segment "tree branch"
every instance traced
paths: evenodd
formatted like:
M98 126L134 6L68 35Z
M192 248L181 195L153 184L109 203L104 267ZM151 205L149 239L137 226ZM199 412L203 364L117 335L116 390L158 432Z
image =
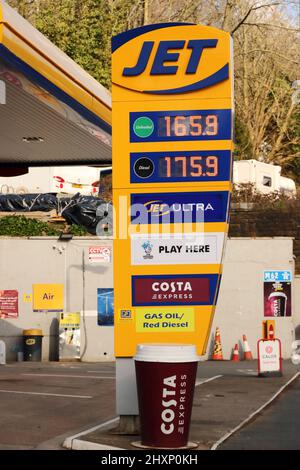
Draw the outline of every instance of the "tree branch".
M252 53L260 52L265 53L270 53L270 54L278 56L278 57L293 63L299 65L300 65L300 61L296 61L278 53L274 52L274 50L262 49L253 49L246 53L247 56ZM236 57L241 56L246 54L242 52L236 55L238 56Z
M244 25L246 20L253 11L263 8L269 8L267 7L277 6L282 4L282 2L271 2L273 3L263 5L253 6L251 7L245 15L240 21L237 25L231 32L232 36L240 27L240 26Z
M239 29L241 25L243 25L246 20L253 10L253 8L251 7L246 14L242 20L240 20L240 21L236 27L231 31L231 33L233 36L235 32Z
M260 26L272 28L277 28L289 31L298 32L300 32L300 30L298 29L285 27L280 25L273 25L266 23L249 23L245 22L247 23L243 23L243 25L251 26L255 26L259 27Z

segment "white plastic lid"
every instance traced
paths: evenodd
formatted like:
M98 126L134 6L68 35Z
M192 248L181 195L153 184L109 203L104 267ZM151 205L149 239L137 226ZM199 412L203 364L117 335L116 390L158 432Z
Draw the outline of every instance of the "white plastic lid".
M135 361L152 362L173 363L197 362L201 359L197 354L195 345L177 344L142 344L137 346L137 350L136 354L134 358Z
M279 292L274 292L270 294L268 298L270 299L274 297L283 297L287 299L287 295L285 293Z

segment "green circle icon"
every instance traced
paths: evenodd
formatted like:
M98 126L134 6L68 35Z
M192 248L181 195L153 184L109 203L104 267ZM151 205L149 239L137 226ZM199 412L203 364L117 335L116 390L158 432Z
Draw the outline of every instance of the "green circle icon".
M154 129L154 124L152 120L150 118L146 117L140 117L135 120L135 121L133 125L133 128L135 135L141 138L146 138L150 136L153 133Z

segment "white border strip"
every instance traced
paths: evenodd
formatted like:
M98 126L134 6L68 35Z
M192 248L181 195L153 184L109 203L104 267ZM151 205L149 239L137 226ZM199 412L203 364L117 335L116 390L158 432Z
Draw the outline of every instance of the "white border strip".
M67 438L65 440L63 443L63 447L69 449L75 449L73 446L73 442L78 444L78 442L83 443L93 444L93 449L103 449L103 448L101 444L92 443L88 441L82 441L78 439L76 439L80 437L95 431L101 428L103 428L111 424L113 424L119 421L119 417L117 417L113 419L88 429L87 430L74 435ZM83 449L83 445L77 446L79 445L75 445L77 450ZM105 449L108 446L104 446ZM86 450L91 450L91 448L90 448Z
M226 434L220 439L215 443L213 445L210 450L216 450L219 446L221 444L225 441L240 429L257 415L277 398L277 396L281 394L284 390L286 388L294 381L297 379L300 374L300 372L297 372L294 376L277 391L269 400L254 412L251 414L237 426Z
M218 375L207 379L201 380L202 379L196 380L196 381L195 385L196 387L200 385L202 385L209 382L219 378L223 377L223 375Z
M66 394L59 394L39 392L18 391L4 390L3 390L1 388L0 393L18 394L33 395L44 396L48 396L68 398L90 399L94 398L93 397L93 396L70 395Z
M80 439L74 439L72 443L72 450L125 450L125 449L97 443L89 441L85 441Z
M115 376L100 376L82 375L84 376L79 375L75 375L65 374L67 375L61 374L48 374L30 373L23 373L20 375L27 376L38 377L42 377L69 378L74 378L93 379L110 379L115 380Z

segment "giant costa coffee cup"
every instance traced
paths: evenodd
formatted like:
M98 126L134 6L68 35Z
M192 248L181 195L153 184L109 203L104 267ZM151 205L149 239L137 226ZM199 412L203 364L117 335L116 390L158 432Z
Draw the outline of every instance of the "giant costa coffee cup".
M269 295L268 300L270 304L270 308L271 310L272 316L277 317L283 317L286 315L287 295L281 292L274 292Z
M135 362L141 431L141 446L157 448L178 448L187 447L196 375L199 358L196 352L196 346L192 345L160 344L137 345L137 352L135 358Z

